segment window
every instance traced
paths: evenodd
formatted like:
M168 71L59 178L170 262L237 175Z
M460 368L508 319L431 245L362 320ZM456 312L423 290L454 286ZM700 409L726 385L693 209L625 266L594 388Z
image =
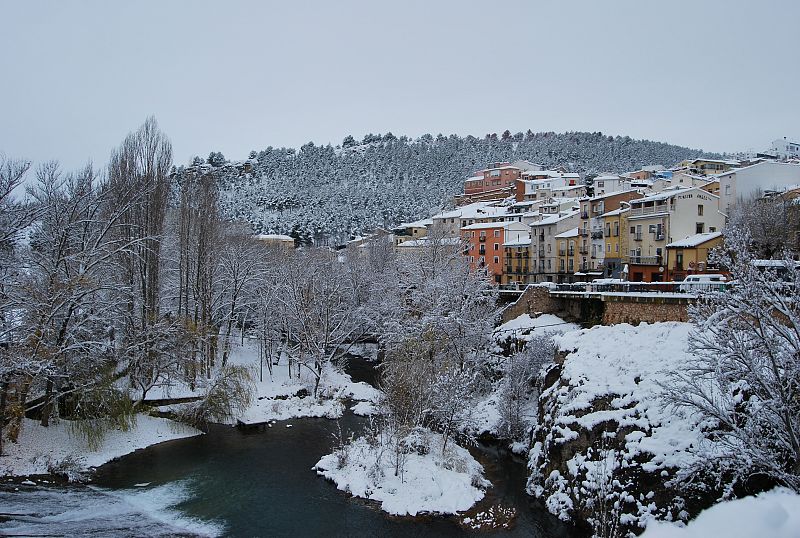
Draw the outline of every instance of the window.
M485 231L480 231L480 237L485 237L486 233Z
M704 233L704 223L696 223L696 232L697 234Z
M499 263L499 258L498 256L494 256L493 260L495 264Z
M470 263L474 263L474 256L469 256L469 259Z
M709 232L714 233L712 232L716 232L716 227L709 227Z
M704 206L702 205L698 205L698 210L697 208L698 214L697 212L698 216L703 216Z
M500 237L500 230L494 230L494 237Z
M609 254L611 251L611 243L607 243L607 250L606 250Z
M499 243L494 243L494 249L495 251L499 250Z
M732 185L728 184L726 185L725 186L725 195L730 195L731 193L731 186Z
M631 234L635 234L636 232L636 228L633 226L631 226L630 231Z

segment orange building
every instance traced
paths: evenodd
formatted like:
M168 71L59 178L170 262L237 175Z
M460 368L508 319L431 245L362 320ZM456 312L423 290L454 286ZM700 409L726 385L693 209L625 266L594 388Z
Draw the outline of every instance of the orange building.
M490 222L486 223L478 223L466 226L460 230L465 243L465 249L464 253L469 259L472 270L486 268L492 281L498 284L502 283L504 255L504 249L503 245L507 237L513 238L521 235L530 233L530 227L518 222Z

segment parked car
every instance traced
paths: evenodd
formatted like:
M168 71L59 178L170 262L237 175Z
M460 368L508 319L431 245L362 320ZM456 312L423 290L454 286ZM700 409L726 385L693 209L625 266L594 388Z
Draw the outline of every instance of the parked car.
M684 292L711 291L724 291L727 280L726 276L721 274L697 274L687 276L679 286L679 291Z

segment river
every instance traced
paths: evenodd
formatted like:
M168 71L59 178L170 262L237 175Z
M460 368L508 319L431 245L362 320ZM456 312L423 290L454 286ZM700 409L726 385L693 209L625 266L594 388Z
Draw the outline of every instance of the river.
M461 536L475 533L460 526L456 518L434 517L402 518L387 516L375 504L350 497L310 469L330 449L337 422L326 419L305 418L279 422L263 431L245 432L226 426L213 426L206 435L167 442L141 450L98 468L90 486L50 486L0 485L0 513L28 514L0 521L0 534L14 535L83 536L190 536L200 534L219 534L227 536L403 536ZM492 504L514 509L517 515L511 529L481 533L500 536L567 537L574 535L572 528L559 522L525 495L526 466L495 447L480 445L472 449L493 485L477 509L488 509ZM366 419L348 412L338 421L344 433L361 431ZM350 369L354 379L363 380L371 374L355 361Z

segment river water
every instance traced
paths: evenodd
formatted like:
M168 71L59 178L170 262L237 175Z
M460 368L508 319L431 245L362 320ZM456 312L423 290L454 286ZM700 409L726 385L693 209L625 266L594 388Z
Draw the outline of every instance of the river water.
M90 486L50 487L0 484L0 514L24 514L0 517L0 535L77 536L191 536L195 535L332 537L347 536L461 536L475 533L462 527L454 517L397 518L386 515L375 504L350 497L312 471L312 466L330 449L337 426L336 420L306 418L279 422L263 431L245 432L226 426L213 426L206 435L167 442L134 453L98 468ZM523 462L515 461L499 449L479 444L472 452L485 467L487 478L494 484L478 507L480 511L496 505L514 509L517 515L511 529L488 532L496 536L569 537L575 532L550 515L524 493L526 470ZM344 433L361 431L366 419L348 412L338 422ZM368 370L359 376L361 365L353 364L351 374L358 380L369 376Z

